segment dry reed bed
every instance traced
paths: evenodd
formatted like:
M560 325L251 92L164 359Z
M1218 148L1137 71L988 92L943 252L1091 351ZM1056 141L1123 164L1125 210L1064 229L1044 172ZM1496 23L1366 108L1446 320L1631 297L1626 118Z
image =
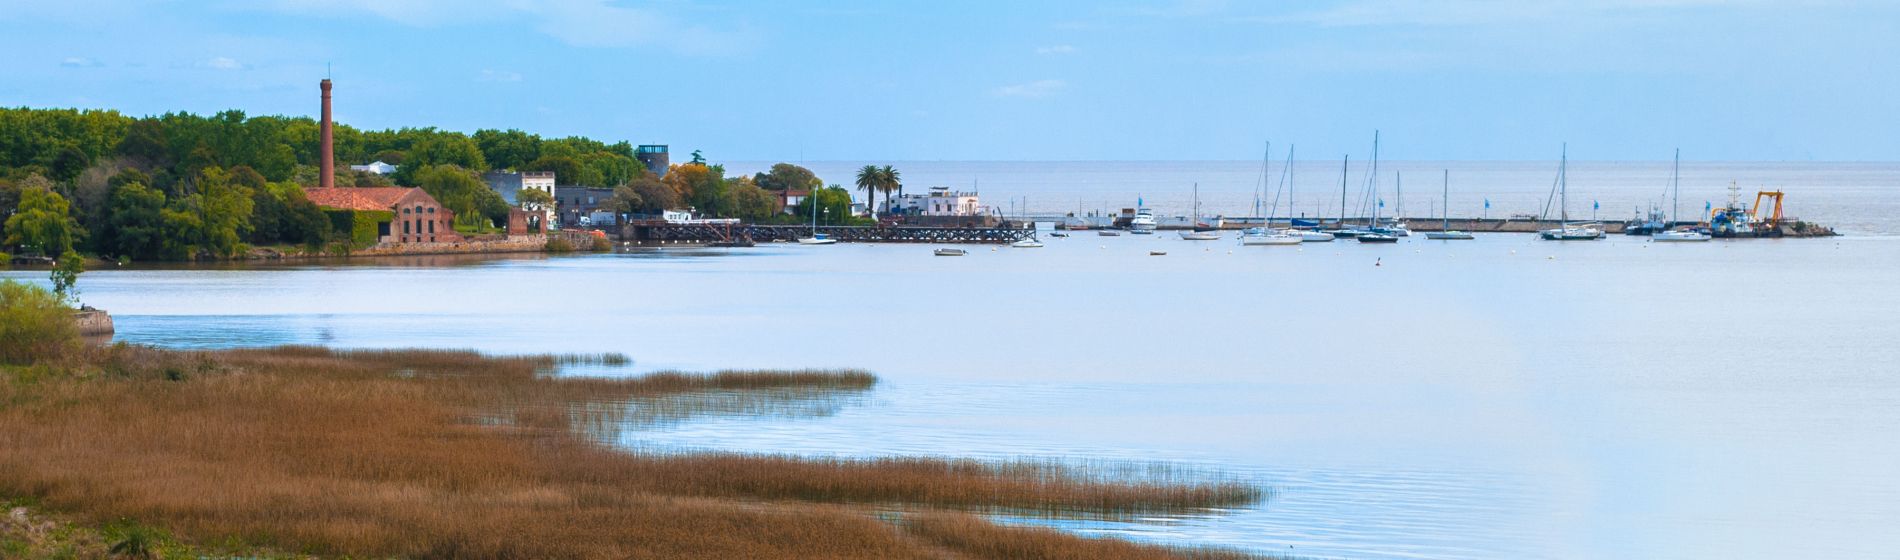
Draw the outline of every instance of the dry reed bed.
M896 525L880 520L866 504L896 504L918 508L1150 511L1239 505L1259 500L1259 490L1239 484L1124 484L1066 476L1057 468L936 459L820 460L723 454L637 455L613 451L576 436L571 424L576 403L691 391L787 387L870 388L876 378L860 371L726 372L708 375L664 374L624 380L548 377L555 358L495 358L468 352L326 350L306 347L186 354L123 346L94 351L77 376L0 376L0 494L29 496L96 521L130 518L158 525L194 542L242 551L257 547L309 554L444 558L911 557L1142 558L1175 554L1171 549L1075 537L1051 531L1001 528L972 517L942 523L927 515Z

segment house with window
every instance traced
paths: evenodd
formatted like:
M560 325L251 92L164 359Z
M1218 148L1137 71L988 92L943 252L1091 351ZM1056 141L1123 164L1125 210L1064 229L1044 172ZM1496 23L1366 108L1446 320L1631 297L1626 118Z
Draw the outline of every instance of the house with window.
M944 216L965 217L982 215L983 211L978 194L974 192L953 191L947 187L932 187L927 193L901 195L892 199L886 211L915 216Z
M613 196L613 189L596 187L562 185L556 187L555 196L556 204L559 208L560 223L571 226L584 223L582 218L587 218L586 223L595 226L614 225L617 221L617 215L610 210L606 211L601 210Z
M331 188L309 188L305 190L306 197L332 217L333 224L352 233L352 239L358 242L385 243L443 243L464 241L453 229L454 214L421 188L405 187L376 187L362 188L335 187Z
M494 171L482 175L491 190L498 194L511 206L520 207L517 197L518 193L525 189L539 190L545 193L555 201L551 208L539 208L544 216L541 222L550 225L557 223L557 208L561 203L556 191L556 173L549 171L529 171L525 172L503 171ZM533 211L538 208L528 208Z

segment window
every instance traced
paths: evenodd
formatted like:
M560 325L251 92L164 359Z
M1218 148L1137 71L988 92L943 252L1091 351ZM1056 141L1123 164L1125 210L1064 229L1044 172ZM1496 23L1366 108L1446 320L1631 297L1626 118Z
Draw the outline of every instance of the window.
M434 207L430 207L427 209L427 213L432 214L436 213L436 208Z
M405 214L407 214L411 213L410 209L406 208L405 208L401 211Z
M408 221L404 221L403 224L404 225L403 230L405 235L411 234L411 222Z
M435 222L431 220L428 224L428 233L433 234L435 233Z

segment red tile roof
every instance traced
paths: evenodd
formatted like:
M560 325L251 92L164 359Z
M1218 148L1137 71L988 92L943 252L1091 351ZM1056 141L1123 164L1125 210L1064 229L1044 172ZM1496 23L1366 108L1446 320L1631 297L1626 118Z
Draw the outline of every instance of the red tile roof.
M320 207L347 210L389 210L394 207L406 196L420 189L409 187L372 187L356 188L348 187L322 188L306 188L305 193L308 199Z

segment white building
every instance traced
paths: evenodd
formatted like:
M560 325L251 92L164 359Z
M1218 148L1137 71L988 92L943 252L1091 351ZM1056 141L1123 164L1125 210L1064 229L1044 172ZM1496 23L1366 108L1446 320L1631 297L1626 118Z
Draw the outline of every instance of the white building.
M977 216L983 213L978 194L974 192L953 191L946 187L932 187L926 194L908 194L896 197L891 200L889 209L906 214L928 216Z
M365 165L353 165L349 166L351 170L366 172L381 175L387 175L395 172L398 167L379 160Z
M545 192L551 200L556 200L556 176L554 172L547 171L514 172L510 171L493 171L483 175L485 182L511 206L520 206L516 196L520 190L527 189L539 190ZM546 224L558 224L558 217L553 203L542 209L546 214ZM525 208L531 210L535 208Z

